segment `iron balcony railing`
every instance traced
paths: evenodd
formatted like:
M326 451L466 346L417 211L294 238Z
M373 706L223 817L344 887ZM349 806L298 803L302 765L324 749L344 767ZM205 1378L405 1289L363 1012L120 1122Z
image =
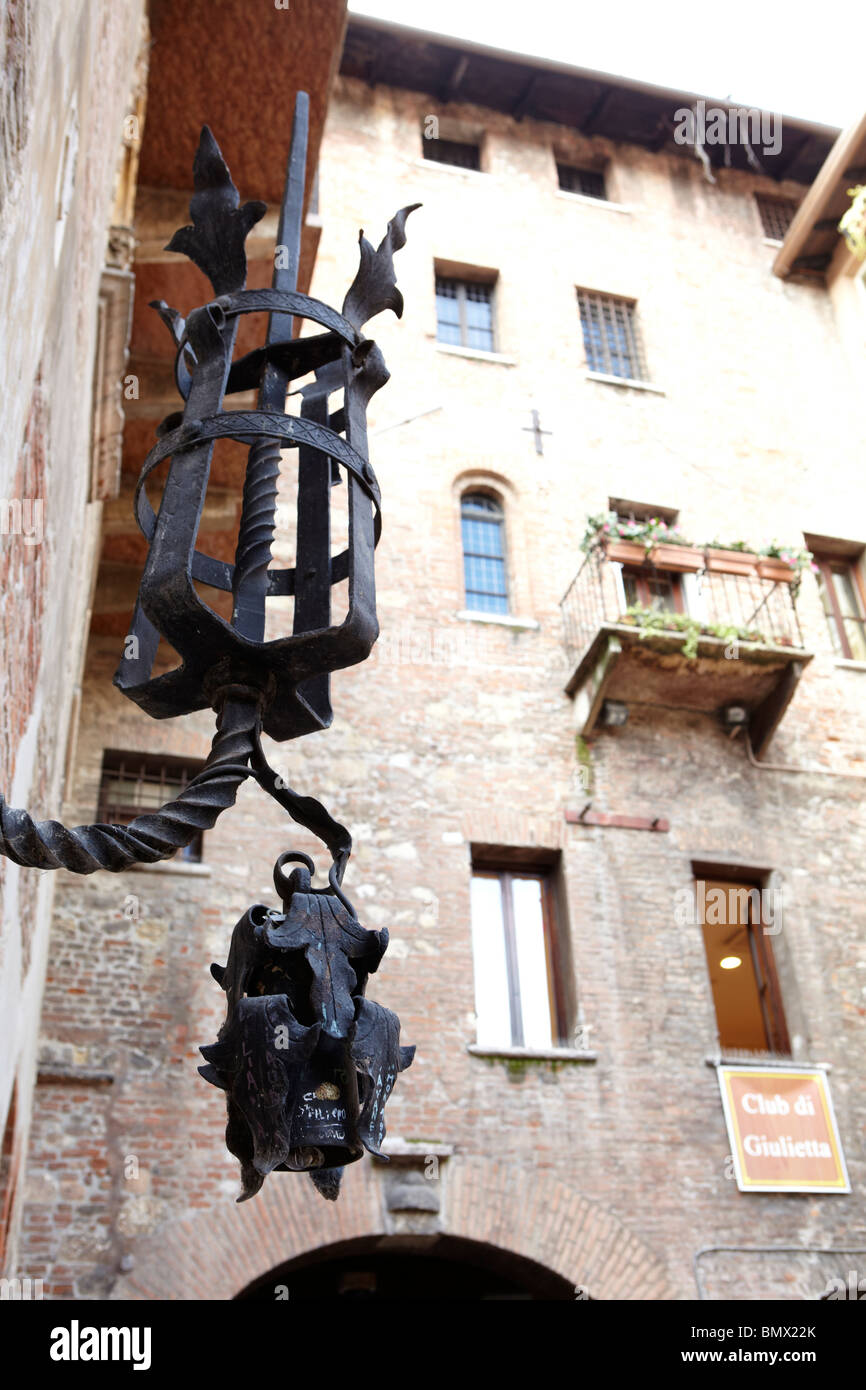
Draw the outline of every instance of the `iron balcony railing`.
M802 648L803 644L792 585L753 575L726 574L705 569L695 574L694 601L687 613L703 625L730 627L756 633L768 644ZM561 602L566 651L571 665L577 665L596 636L602 624L623 622L627 608L617 563L608 560L603 552L594 551L587 556Z

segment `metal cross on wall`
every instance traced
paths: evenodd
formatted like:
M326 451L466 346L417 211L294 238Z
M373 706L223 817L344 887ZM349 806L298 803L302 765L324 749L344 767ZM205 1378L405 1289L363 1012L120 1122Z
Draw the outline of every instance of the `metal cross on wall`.
M522 427L522 432L530 432L534 434L535 448L535 452L539 455L543 455L544 451L543 442L543 435L552 435L552 431L542 429L540 419L540 414L538 410L533 408L531 412L532 420L532 425L528 427Z

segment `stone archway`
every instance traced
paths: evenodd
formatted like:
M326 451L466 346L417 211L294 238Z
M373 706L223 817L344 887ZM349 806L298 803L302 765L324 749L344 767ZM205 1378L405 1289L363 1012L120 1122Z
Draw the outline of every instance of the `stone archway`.
M273 1174L257 1197L243 1205L231 1204L170 1225L138 1246L133 1270L120 1278L112 1298L136 1300L230 1300L269 1271L322 1246L389 1234L377 1167L368 1159L347 1171L344 1193L336 1204L325 1203L302 1176ZM492 1246L545 1266L596 1300L663 1300L673 1297L663 1262L605 1207L588 1199L553 1176L495 1160L456 1157L449 1160L440 1229L445 1234Z

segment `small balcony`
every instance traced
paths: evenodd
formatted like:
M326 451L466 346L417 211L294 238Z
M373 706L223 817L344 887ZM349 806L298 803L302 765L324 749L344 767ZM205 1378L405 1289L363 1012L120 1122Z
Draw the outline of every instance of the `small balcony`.
M787 708L810 653L805 652L796 610L796 585L753 556L733 556L727 562L718 558L724 552L683 550L679 559L671 546L649 554L640 547L628 548L619 543L591 550L561 602L569 676L565 691L575 699L577 729L588 737L599 723L623 723L630 705L646 705L716 713L728 727L746 724L755 756L761 757Z

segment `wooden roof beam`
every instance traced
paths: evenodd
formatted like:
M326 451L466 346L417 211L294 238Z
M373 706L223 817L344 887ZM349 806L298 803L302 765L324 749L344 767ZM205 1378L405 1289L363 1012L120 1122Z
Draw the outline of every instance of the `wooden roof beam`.
M801 154L812 138L811 134L806 133L798 142L792 142L790 138L786 141L786 151L775 158L771 172L771 176L778 180L783 179L789 169L793 167Z
M802 254L816 222L826 216L830 201L836 196L840 181L858 170L851 164L861 153L866 137L866 113L852 127L840 134L796 214L773 263L773 273L783 279L794 272L794 266Z
M468 68L470 59L468 54L464 53L458 57L441 91L440 98L443 102L447 103L454 100Z
M511 115L516 121L520 121L528 111L535 96L538 82L538 74L533 74L525 86L511 110Z
M602 119L609 101L615 94L615 88L609 86L604 88L590 110L588 115L581 125L582 132L586 134L593 134L596 123Z

